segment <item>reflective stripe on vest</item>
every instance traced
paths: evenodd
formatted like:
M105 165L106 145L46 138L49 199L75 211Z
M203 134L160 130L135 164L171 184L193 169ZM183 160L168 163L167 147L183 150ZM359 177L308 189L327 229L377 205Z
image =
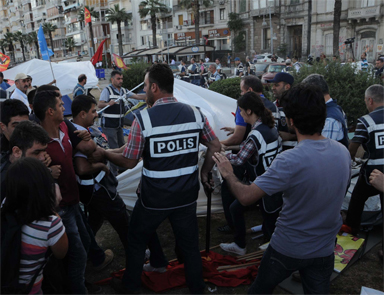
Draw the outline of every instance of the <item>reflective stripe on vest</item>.
M126 116L124 115L126 114L111 114L103 112L102 115L104 116L102 117L118 119Z
M366 120L368 124L367 129L368 133L370 133L377 130L384 130L384 124L376 124L370 115L366 115L361 118L364 118Z
M152 171L145 168L143 168L143 175L152 178L161 178L178 177L186 175L189 175L193 173L200 168L197 164L194 166L186 167L178 169L173 170L161 171Z
M100 182L106 174L106 172L105 171L101 171L95 178L87 179L82 179L78 176L76 174L77 182L81 185L88 186L93 185Z

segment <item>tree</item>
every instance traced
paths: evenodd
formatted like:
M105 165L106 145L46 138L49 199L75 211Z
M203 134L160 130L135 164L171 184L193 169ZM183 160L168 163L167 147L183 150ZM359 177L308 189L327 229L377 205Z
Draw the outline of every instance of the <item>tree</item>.
M119 55L122 56L123 54L122 36L121 29L121 22L124 22L131 19L131 15L126 12L124 8L120 9L119 4L115 4L113 8L109 8L107 11L106 18L107 21L112 23L112 24L116 22L118 27L118 39Z
M192 9L194 18L195 30L195 40L197 45L201 44L200 43L199 24L200 26L200 8L203 4L204 7L208 7L212 5L213 4L213 0L180 0L180 6L187 9Z
M40 58L39 49L38 38L37 33L34 31L30 32L27 36L27 40L28 44L34 44L36 49L37 57L39 60Z
M157 17L156 19L156 13L159 13L168 12L168 7L164 4L160 2L157 0L148 0L146 1L142 1L139 5L139 13L141 18L142 18L146 17L149 13L150 16L152 32L153 42L152 42L154 47L158 46L157 45L156 32L157 25L156 24Z
M69 51L72 51L73 47L75 47L75 43L73 37L69 37L65 40L64 45L66 49L67 47Z
M59 28L55 25L50 24L52 23L43 23L43 25L42 25L44 33L49 35L50 43L52 51L53 53L54 51L54 47L53 45L52 32Z
M14 41L14 37L13 33L9 32L8 32L4 34L4 38L8 45L8 51L12 52L11 53L11 60L12 58L15 63L15 55L13 41Z
M234 44L234 48L235 52L241 51L245 49L246 47L245 36L246 34L244 30L243 31L244 26L243 22L239 15L240 14L233 13L229 13L228 18L229 16L229 20L227 24L232 36L234 36L233 42Z
M1 39L0 42L0 47L3 54L7 54L6 53L5 49L8 45L7 41L5 39Z
M334 13L333 33L333 55L339 55L339 39L340 25L341 13L342 5L342 1L340 0L335 0Z
M90 13L91 17L98 19L100 18L99 12L94 10L94 7L85 6L85 8L87 8ZM91 45L93 49L93 52L95 52L95 48L93 31L92 26L92 22L93 21L89 22L89 28L91 41ZM78 12L78 20L81 22L83 22L85 18L84 13L84 8L81 8Z
M26 35L19 31L18 31L14 33L14 41L19 42L22 50L23 59L24 63L26 61L25 54L25 47L24 43L26 42Z

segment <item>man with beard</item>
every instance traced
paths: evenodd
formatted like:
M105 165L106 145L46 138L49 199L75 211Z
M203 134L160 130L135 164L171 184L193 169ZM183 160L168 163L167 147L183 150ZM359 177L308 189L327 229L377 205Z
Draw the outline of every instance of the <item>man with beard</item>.
M13 99L17 99L23 102L27 107L29 111L30 112L31 112L31 108L29 106L28 98L26 94L29 86L29 79L27 75L23 73L18 73L15 78L15 82L16 88L10 98Z

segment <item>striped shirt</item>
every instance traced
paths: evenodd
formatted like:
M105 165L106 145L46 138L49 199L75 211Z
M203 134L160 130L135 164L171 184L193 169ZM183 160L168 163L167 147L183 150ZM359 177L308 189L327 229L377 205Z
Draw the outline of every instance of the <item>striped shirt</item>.
M352 142L362 144L367 143L369 139L369 135L368 131L366 127L361 121L360 118L357 123L355 131L354 136L351 141Z
M38 220L40 221L35 221L27 225L22 226L22 238L21 255L19 275L19 284L29 284L34 275L38 271L45 260L45 255L49 247L55 245L65 232L65 228L59 216L51 215L46 221ZM37 277L30 293L31 294L42 294L41 290L41 286L43 278L42 271Z

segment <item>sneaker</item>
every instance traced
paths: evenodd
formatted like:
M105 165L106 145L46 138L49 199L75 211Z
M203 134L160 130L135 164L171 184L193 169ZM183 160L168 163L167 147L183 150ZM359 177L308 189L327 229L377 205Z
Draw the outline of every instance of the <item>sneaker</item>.
M225 234L233 233L233 232L232 228L228 225L226 225L224 226L218 227L217 230L218 231L221 233L227 233Z
M166 267L162 267L156 268L151 266L149 262L148 264L144 264L143 267L143 271L148 272L154 272L163 273L167 271Z
M246 248L241 248L234 242L230 243L221 243L220 245L221 249L222 249L227 252L237 254L235 255L241 256L246 254Z
M105 259L103 263L102 264L98 266L94 266L94 270L99 271L100 271L110 264L112 261L114 257L114 254L112 250L108 249L104 252L105 254Z

